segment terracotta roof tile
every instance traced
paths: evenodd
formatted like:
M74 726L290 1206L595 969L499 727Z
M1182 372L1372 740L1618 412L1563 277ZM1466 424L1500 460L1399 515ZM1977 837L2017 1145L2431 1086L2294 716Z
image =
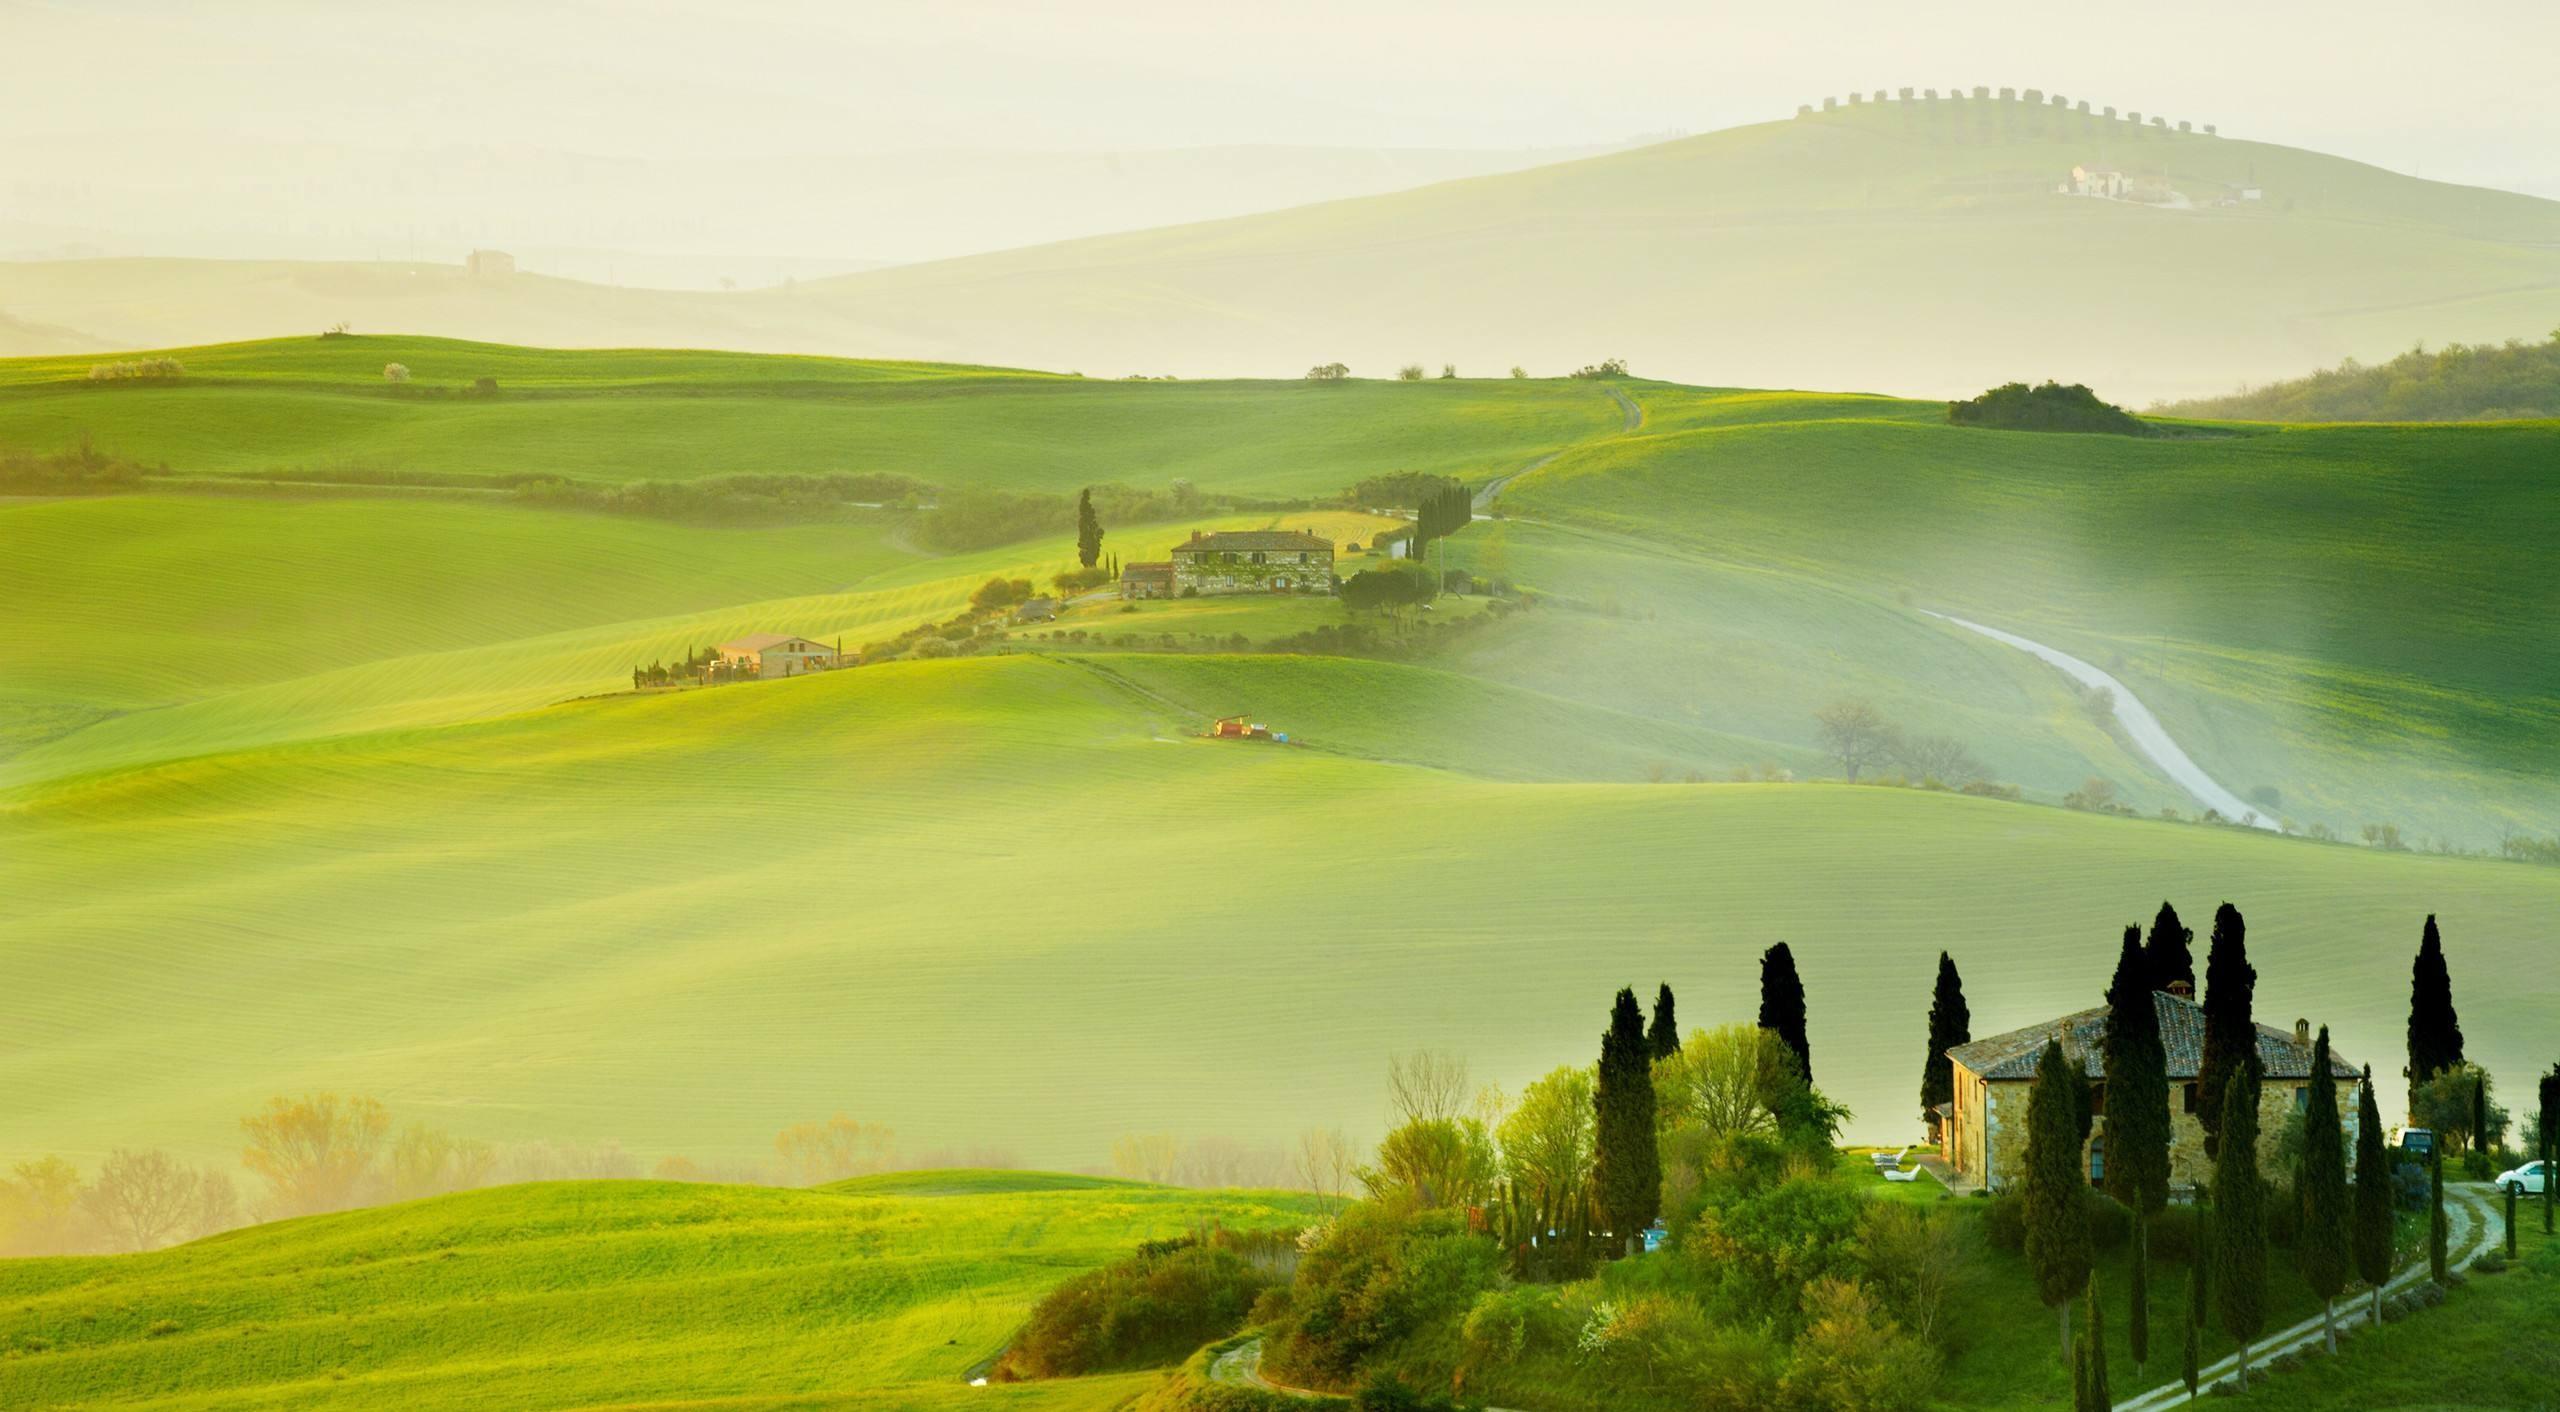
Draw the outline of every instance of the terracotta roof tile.
M2104 1078L2102 1049L2108 1011L2102 1006L1948 1049L1950 1059L1989 1081L2030 1080L2046 1043L2059 1037L2066 1057L2083 1061L2092 1079ZM2201 1070L2205 1013L2196 1001L2159 990L2153 996L2167 1062L2171 1082L2193 1081ZM2311 1072L2311 1049L2287 1031L2258 1024L2258 1052L2266 1078L2307 1079ZM2361 1070L2332 1050L2332 1073L2339 1078L2359 1077Z

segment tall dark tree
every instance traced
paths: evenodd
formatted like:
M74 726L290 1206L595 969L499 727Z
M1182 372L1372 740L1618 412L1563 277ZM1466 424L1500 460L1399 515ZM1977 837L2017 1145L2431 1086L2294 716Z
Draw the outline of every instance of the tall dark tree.
M2135 927L2126 927L2114 976L2107 992L2108 1020L2101 1051L2107 1115L2105 1178L2109 1193L2139 1216L2155 1213L2166 1205L2170 1171L2171 1123L2166 1059L2157 1010Z
M2240 1385L2247 1385L2249 1344L2264 1329L2267 1247L2264 1186L2258 1163L2257 1087L2245 1066L2232 1069L2222 1096L2221 1140L2213 1182L2215 1291L2223 1330L2238 1345Z
M2539 1158L2544 1164L2543 1201L2543 1223L2547 1235L2554 1232L2555 1210L2555 1192L2560 1192L2560 1063L2555 1063L2551 1072L2540 1079L2538 1084L2539 1114Z
M1661 1182L1650 1052L1642 1010L1631 988L1619 991L1603 1038L1594 1094L1596 1122L1594 1176L1598 1206L1631 1255L1638 1250L1642 1232L1657 1215Z
M2443 1143L2437 1142L2429 1148L2429 1210L2428 1255L2431 1279L2439 1286L2448 1285L2449 1227L2444 1203L2442 1169Z
M2390 1173L2370 1064L2364 1070L2359 1099L2351 1248L2357 1276L2372 1288L2373 1327L2381 1327L2383 1287L2391 1277L2394 1235Z
M2329 1352L2336 1353L2334 1302L2350 1275L2350 1214L2343 1132L2339 1116L2328 1026L2321 1026L2314 1044L2298 1188L2302 1216L2295 1249L2306 1285L2323 1301L2324 1332Z
M2085 1300L2086 1333L2078 1346L2079 1373L2075 1381L2077 1400L2074 1407L2090 1409L2094 1412L2111 1412L2113 1401L2109 1385L2099 1281L2094 1267L2088 1279Z
M2070 1301L2085 1287L2095 1260L2088 1218L2080 1115L2087 1109L2086 1080L2079 1066L2065 1059L2058 1041L2049 1040L2038 1062L2030 1091L2022 1198L2025 1210L2025 1251L2043 1304L2057 1311L2064 1367L2072 1367Z
M2253 1013L2255 972L2246 955L2244 918L2236 908L2226 901L2217 911L2209 943L2203 1006L2205 1024L2199 1076L2199 1119L2204 1129L2207 1156L2218 1156L2225 1097L2233 1074L2245 1075L2252 1103L2252 1126L2261 1065Z
M2144 958L2151 989L2170 990L2172 982L2184 980L2192 991L2195 979L2191 954L2192 930L2183 926L2173 906L2165 899L2156 914L2144 946Z
M1757 1025L1774 1033L1796 1054L1802 1077L1809 1087L1813 1082L1806 1028L1806 996L1788 945L1783 940L1768 948L1761 959L1760 996Z
M1920 1094L1923 1121L1934 1133L1940 1122L1934 1110L1952 1099L1952 1067L1947 1055L1948 1050L1971 1041L1969 1009L1963 993L1961 977L1948 952L1941 952L1928 1020L1927 1052Z
M2413 1116L2417 1105L2416 1093L2435 1073L2464 1063L2464 1043L2452 999L2449 975L2435 915L2427 916L2419 949L2413 964L2410 1013L2407 1028L2408 1067L2406 1072Z
M2209 1282L2213 1245L2212 1213L2209 1206L2198 1210L2195 1228L2195 1247L2191 1254L2189 1270L2189 1291L2182 1364L2182 1378L2193 1401L2198 1391L2201 1332L2210 1316Z
M1082 567L1089 569L1095 567L1100 557L1104 532L1093 506L1090 488L1080 490L1078 502L1078 526L1077 537L1079 561Z
M2165 1052L2139 927L2124 928L2118 961L2107 993L2108 1019L2101 1050L2107 1114L2105 1180L2110 1194L2134 1213L2128 1327L2130 1349L2137 1368L2147 1362L2148 1219L2166 1205L2169 1171L2170 1120Z
M1676 1016L1674 993L1666 982L1659 986L1647 1036L1649 1057L1656 1062L1678 1053L1681 1043Z

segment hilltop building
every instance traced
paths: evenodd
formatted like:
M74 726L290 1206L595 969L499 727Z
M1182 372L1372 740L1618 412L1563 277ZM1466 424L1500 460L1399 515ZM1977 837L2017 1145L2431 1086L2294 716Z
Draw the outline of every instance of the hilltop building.
M2067 194L2115 199L2125 198L2130 185L2129 179L2120 171L2083 165L2074 165L2064 189Z
M515 257L506 252L491 250L473 250L466 256L465 265L466 274L473 278L500 278L513 275L516 271Z
M1194 531L1190 540L1174 548L1170 562L1175 596L1186 597L1262 593L1333 593L1334 544L1329 540L1301 530L1256 530L1207 533Z
M801 637L769 633L752 635L717 645L718 659L743 673L767 679L793 676L832 669L842 664L841 653L834 647Z
M1943 1156L1967 1186L2005 1187L2024 1176L2029 1095L2036 1064L2048 1041L2059 1038L2066 1058L2082 1061L2092 1080L2095 1121L2083 1164L2093 1183L2104 1173L2105 1095L2102 1048L2108 1011L2101 1007L1950 1048L1954 1097L1937 1108ZM2208 1098L2198 1091L2205 1029L2203 1012L2182 981L2177 990L2153 993L2165 1055L2171 1092L2171 1183L2203 1186L2211 1178L2198 1111ZM2309 1098L2312 1046L2308 1023L2299 1020L2291 1033L2260 1024L2257 1048L2263 1071L2260 1099L2260 1157L2266 1170L2278 1170L2276 1144ZM2343 1128L2351 1148L2357 1134L2360 1069L2333 1051L2331 1061Z

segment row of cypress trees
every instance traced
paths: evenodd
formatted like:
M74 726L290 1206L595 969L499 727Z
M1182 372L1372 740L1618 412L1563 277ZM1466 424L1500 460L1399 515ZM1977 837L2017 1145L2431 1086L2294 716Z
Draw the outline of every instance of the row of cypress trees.
M2252 1341L2264 1332L2268 1257L2268 1186L2259 1161L2261 1061L2257 1054L2253 1013L2255 970L2246 957L2244 917L2227 902L2217 912L2208 954L2201 1118L2214 1168L2190 1274L2182 1370L2191 1394L2197 1387L2200 1334L2210 1318L2236 1344L2244 1383ZM2137 927L2126 927L2107 995L2107 1021L2099 1057L2106 1086L2106 1191L2134 1215L2128 1295L2128 1345L2138 1368L2149 1358L2149 1222L2167 1203L2171 1130L2166 1057L2152 992L2178 974L2185 933L2165 904L2146 946ZM2030 1097L2025 1179L2027 1254L2043 1303L2055 1309L2077 1407L2106 1408L2110 1397L2082 1158L2093 1123L2089 1074L2052 1040L2040 1056ZM2295 1252L2304 1281L2323 1302L2327 1346L2335 1348L2334 1302L2354 1274L2378 1289L2391 1275L2390 1181L2369 1068L2360 1097L2354 1185L2350 1188L2329 1033L2324 1025L2314 1040L2301 1165L2294 1175L2302 1228ZM2074 1346L2069 1309L2076 1298L2088 1309L2088 1333Z

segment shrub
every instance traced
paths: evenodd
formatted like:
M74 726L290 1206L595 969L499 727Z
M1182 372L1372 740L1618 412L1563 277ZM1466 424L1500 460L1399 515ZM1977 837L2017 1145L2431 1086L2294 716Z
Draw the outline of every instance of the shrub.
M1461 1405L1447 1395L1416 1391L1394 1375L1381 1372L1368 1379L1350 1401L1354 1412L1459 1412Z
M1762 1409L1771 1405L1778 1386L1783 1356L1766 1333L1754 1328L1711 1326L1694 1303L1658 1295L1644 1295L1628 1300L1603 1302L1592 1309L1576 1345L1580 1360L1606 1405L1642 1396L1651 1401L1667 1394L1681 1406L1702 1409Z
M2154 1263L2165 1261L2186 1264L2194 1260L2198 1246L2198 1215L2195 1207L2172 1205L2154 1214L2145 1223L2148 1248Z
M1501 1252L1490 1238L1469 1233L1462 1212L1422 1211L1390 1203L1364 1202L1346 1209L1301 1259L1292 1300L1292 1321L1278 1341L1284 1361L1335 1382L1353 1375L1371 1352L1407 1337L1430 1322L1456 1316L1497 1283Z
M185 371L183 364L175 358L159 357L146 359L97 364L88 369L88 379L93 382L168 382L182 379Z
M2009 383L1993 389L1974 399L1948 403L1948 421L1955 425L2026 431L2092 433L2148 437L2152 428L2119 407L2101 401L2086 385L2063 385L2050 381L2034 388L2024 383Z
M1984 1236L1994 1248L2009 1253L2020 1253L2024 1250L2025 1228L2025 1211L2023 1198L2014 1192L2004 1192L1993 1196L1983 1218Z
M411 374L404 364L395 362L386 364L383 370L383 377L387 383L399 384L409 382Z
M1821 1176L1791 1179L1761 1194L1703 1212L1687 1248L1717 1280L1719 1296L1726 1307L1746 1317L1775 1320L1783 1332L1796 1324L1803 1292L1818 1279L1854 1277L1859 1271L1855 1242L1865 1199L1844 1184Z
M1812 1412L1901 1412L1927 1404L1939 1370L1936 1355L1884 1313L1871 1293L1855 1281L1819 1280L1806 1293L1808 1324L1796 1343L1780 1390L1786 1404Z
M1180 1241L1150 1244L1124 1260L1067 1281L1040 1301L999 1362L996 1376L1006 1379L1074 1376L1109 1369L1150 1366L1178 1361L1198 1346L1237 1330L1275 1277L1227 1249Z
M2094 1246L2101 1251L2122 1250L2129 1244L2133 1225L2133 1217L2130 1209L2106 1195L2092 1191L2087 1203L2090 1232Z

